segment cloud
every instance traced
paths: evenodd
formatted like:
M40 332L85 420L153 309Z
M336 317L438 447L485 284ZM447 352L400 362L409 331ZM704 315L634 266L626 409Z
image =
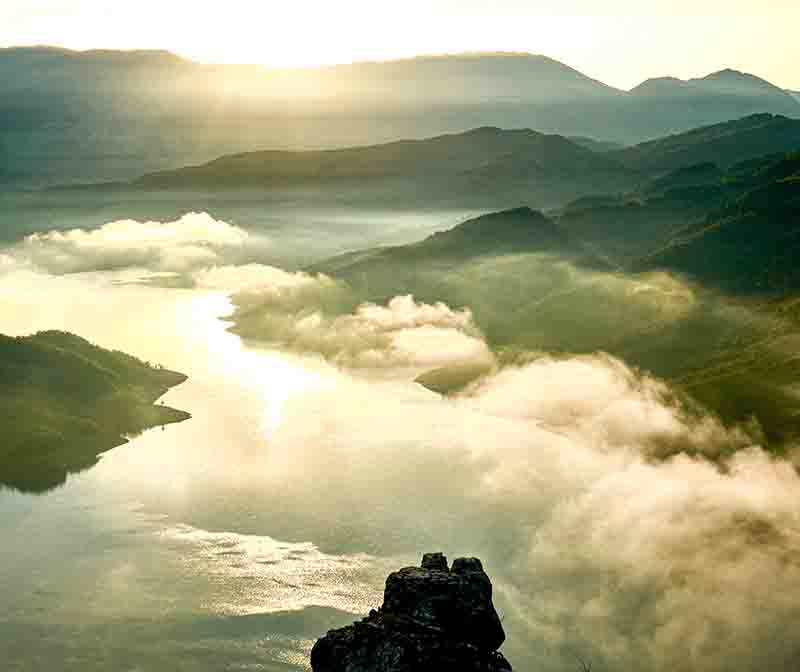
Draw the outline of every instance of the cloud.
M321 285L323 290L334 285L333 281L324 276L315 276L299 272L288 272L277 267L254 263L240 265L211 266L193 272L192 277L195 286L202 289L216 289L242 292L242 301L253 300L251 296L271 292L276 296L285 296L287 292L303 287Z
M468 392L481 409L499 416L534 421L541 426L579 439L599 450L635 450L645 456L662 457L678 453L699 454L716 458L750 446L761 437L757 427L725 428L718 419L674 392L662 381L632 369L616 358L600 355L555 358L543 356L523 366L503 368L494 376L482 379Z
M492 362L493 356L476 326L469 309L455 310L443 303L429 304L418 302L410 295L394 297L384 305L373 303L356 304L355 296L346 286L326 276L298 273L272 276L270 283L235 297L237 333L297 352L318 354L339 365L360 368L413 367L430 367L469 362Z
M111 222L93 230L79 229L31 234L11 251L18 258L46 271L57 274L137 268L159 271L184 272L221 264L229 257L241 257L255 242L243 229L213 218L209 214L191 212L172 222L122 220Z
M316 539L327 552L413 553L433 549L482 555L492 574L510 638L506 650L515 666L556 671L570 665L578 653L601 669L665 670L786 669L799 656L792 629L800 609L790 597L800 577L800 519L795 513L800 481L792 464L763 451L758 426L728 426L664 382L608 355L557 356L529 353L494 361L470 312L402 295L382 303L360 303L347 287L325 276L289 274L236 297L238 332L294 352L320 354L338 367L329 382L289 399L265 452L259 453L238 486L260 498L264 510L281 509L281 516L266 523L267 531L282 538L303 530L303 538ZM590 278L595 298L606 293L662 320L684 319L699 310L692 288L659 274L638 278ZM460 395L443 398L397 377L403 367L457 364L486 357L492 364ZM340 368L387 369L394 374L378 378ZM555 310L570 311L555 293L547 299ZM595 313L608 308L599 301Z
M0 253L0 274L10 273L19 269L19 265L15 258L10 255L6 254Z
M42 297L52 296L54 285L69 285L59 297L66 319L106 333L105 343L119 337L98 316L98 299L142 308L125 337L132 348L140 339L167 364L182 357L198 371L173 399L207 406L192 422L142 437L139 449L115 452L98 467L118 476L114 489L129 488L137 499L196 527L251 533L294 542L313 542L323 555L369 553L406 559L428 549L482 556L494 582L496 599L509 637L504 649L515 668L555 672L573 668L576 653L593 662L594 670L792 670L800 654L795 631L800 614L796 593L800 580L800 477L791 462L767 454L749 427L727 427L663 382L606 355L528 356L493 369L459 395L445 398L411 382L406 366L444 360L458 339L481 339L469 312L403 295L386 302L361 304L348 288L330 278L253 266L193 271L201 288L249 286L235 301L247 330L295 352L325 354L328 360L235 349L222 324L209 357L197 312L207 297L129 286L86 296L91 277L49 278L39 294L7 290L15 314L23 303L40 320ZM147 340L154 315L173 314L146 298L163 295L192 304L161 322L157 337ZM237 586L227 605L262 589L263 577L256 574L251 584Z
M598 669L759 669L762 661L783 670L791 659L792 625L800 614L792 589L800 577L800 517L795 513L800 481L791 464L771 457L749 441L743 430L726 431L716 419L682 405L665 386L610 358L601 356L572 359L544 358L529 365L501 370L456 399L445 399L389 381L359 380L341 373L328 385L292 399L259 467L251 470L260 491L279 490L284 519L272 523L282 535L297 527L332 551L349 552L364 548L383 553L437 549L483 555L493 576L510 636L508 652L515 665L557 671L577 653L594 660ZM703 452L728 455L716 463L702 457ZM263 507L279 506L266 494ZM674 452L682 446L701 455Z

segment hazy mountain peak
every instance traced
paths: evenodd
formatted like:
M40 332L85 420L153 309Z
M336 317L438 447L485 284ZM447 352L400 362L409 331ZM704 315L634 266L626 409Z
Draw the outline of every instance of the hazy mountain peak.
M67 48L47 45L33 45L31 46L7 47L0 47L0 56L30 58L55 58L69 60L76 62L86 62L105 63L109 65L139 62L152 64L161 63L184 63L188 64L192 62L170 51L162 49L137 49L125 50L103 49L76 50Z
M669 76L647 79L629 92L636 95L661 96L669 96L677 94L703 95L708 93L758 96L767 94L782 97L786 96L786 92L773 84L755 75L730 68L726 68L709 74L703 77L684 80Z
M685 81L671 76L649 78L629 91L630 94L640 96L669 96L682 93L690 93L693 89L692 85Z
M697 79L690 80L690 82L719 93L739 95L774 95L789 98L785 91L766 80L755 75L730 68L726 68Z
M699 79L703 81L709 81L727 79L731 79L751 81L766 81L749 73L730 68L725 68L721 70L713 72Z
M535 210L528 206L518 207L482 215L466 221L447 232L435 234L427 240L432 240L443 237L448 238L461 235L467 235L471 237L488 235L500 241L511 232L527 232L531 233L537 231L560 241L564 239L564 232L551 220L546 217L541 211Z

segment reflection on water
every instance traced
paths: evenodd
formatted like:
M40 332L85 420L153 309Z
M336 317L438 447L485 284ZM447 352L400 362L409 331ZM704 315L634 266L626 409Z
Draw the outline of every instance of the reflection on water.
M192 414L190 421L149 432L106 454L97 466L41 498L0 491L0 639L7 668L25 670L287 670L305 666L311 641L328 628L378 604L385 574L428 550L483 557L509 639L503 649L515 666L551 672L570 669L577 652L606 669L784 670L797 658L793 624L800 618L794 588L800 583L798 498L800 483L795 466L746 443L724 468L685 454L653 460L651 450L674 443L718 451L744 436L707 415L684 412L662 384L604 356L541 359L491 375L468 397L443 398L412 382L419 372L398 368L344 372L311 355L300 357L252 347L224 330L230 303L219 293L142 286L133 272L52 278L20 270L0 281L0 331L12 334L59 327L190 375L163 400Z
M0 544L0 631L5 669L144 670L294 669L306 666L309 648L318 635L379 603L383 578L394 562L365 555L322 554L311 541L283 542L257 533L267 515L239 487L268 464L269 437L279 427L286 401L323 383L324 367L273 352L245 349L221 320L231 309L224 294L110 284L123 278L95 274L57 279L27 274L0 285L0 333L22 334L51 327L73 331L101 345L120 349L189 374L190 381L166 394L165 403L191 411L194 418L184 424L150 431L106 455L95 468L70 478L65 486L41 497L0 490L0 535L11 542ZM208 530L189 524L197 520L208 522Z
M303 367L298 360L290 360L277 352L260 352L244 349L238 337L225 330L221 319L229 315L234 309L227 296L214 293L194 297L191 300L191 322L193 330L206 335L210 358L215 362L223 364L224 374L233 377L244 384L261 390L264 403L264 416L262 426L266 437L276 430L281 421L281 409L290 396L301 393L319 380L319 375Z

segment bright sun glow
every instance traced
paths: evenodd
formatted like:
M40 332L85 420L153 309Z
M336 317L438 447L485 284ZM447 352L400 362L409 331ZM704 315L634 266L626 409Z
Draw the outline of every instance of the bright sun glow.
M425 54L470 51L521 51L546 54L613 85L629 88L649 77L667 74L683 77L704 75L727 66L746 70L788 87L800 87L796 66L800 53L794 30L800 22L800 4L793 0L774 0L767 4L746 0L736 3L735 13L724 0L712 0L702 5L684 0L667 3L639 3L632 0L611 0L602 4L588 0L545 0L535 3L511 0L489 3L482 0L408 0L402 3L349 0L333 3L311 0L284 3L231 0L225 3L142 0L136 3L110 3L99 0L6 0L0 4L0 45L50 44L76 48L164 48L199 61L219 63L259 63L274 67L292 67L389 59ZM779 43L783 49L768 48Z
M295 360L279 354L243 348L240 338L226 330L229 324L219 319L229 316L233 309L230 299L224 294L213 293L194 297L191 302L191 321L193 330L208 335L208 348L212 359L225 368L226 374L242 381L249 387L257 387L264 400L264 414L262 427L265 437L271 436L280 425L285 404L294 395L312 387L320 380L316 374L304 368Z

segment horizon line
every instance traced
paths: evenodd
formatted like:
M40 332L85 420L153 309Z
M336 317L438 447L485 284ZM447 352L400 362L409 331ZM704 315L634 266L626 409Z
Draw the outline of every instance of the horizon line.
M123 48L99 47L77 48L54 44L40 43L31 44L10 44L0 45L0 51L25 50L48 50L70 54L91 54L108 53L131 54L163 54L188 63L200 66L225 67L259 68L269 72L292 72L335 69L340 68L410 62L421 60L435 60L462 57L528 57L547 60L571 70L587 78L619 92L630 93L646 82L669 79L685 82L701 79L728 71L756 77L784 91L791 93L800 93L800 88L784 87L767 78L752 72L729 67L712 71L703 76L684 79L670 74L650 76L628 89L610 84L597 77L591 76L565 62L542 53L514 50L469 50L434 52L421 52L413 55L390 58L381 58L290 66L276 66L264 63L242 61L234 62L210 61L189 56L167 48Z

